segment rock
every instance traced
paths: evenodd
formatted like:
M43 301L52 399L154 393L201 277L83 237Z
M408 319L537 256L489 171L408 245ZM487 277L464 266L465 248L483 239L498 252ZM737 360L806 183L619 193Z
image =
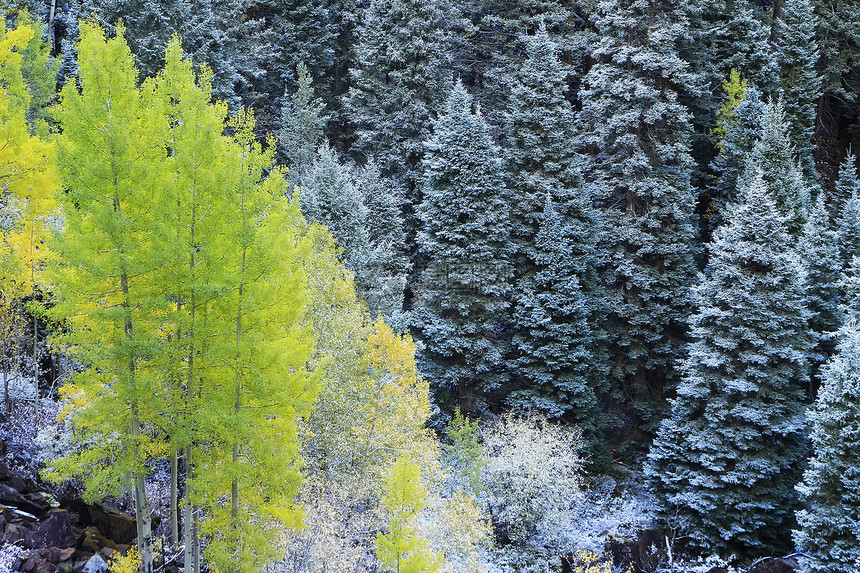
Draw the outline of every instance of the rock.
M728 573L727 569L723 567L711 567L713 568L709 569L707 573Z
M73 546L65 549L60 549L59 554L59 561L62 562L71 560L76 554L76 550Z
M104 536L97 527L91 526L84 531L79 539L79 549L91 553L96 553L106 546L115 550L116 546L114 542Z
M82 573L107 573L108 566L105 561L100 555L96 554L87 562L83 569Z
M74 531L72 526L71 519L67 511L63 510L54 510L47 519L41 522L29 540L30 548L49 547L65 548L74 547L77 541L77 536Z
M20 566L20 571L25 572L23 573L28 573L32 572L36 568L37 560L36 558L29 558Z
M12 523L7 526L3 535L0 539L0 545L9 544L16 544L23 545L29 537L31 531L21 524Z
M136 538L136 522L134 516L120 511L109 505L103 505L95 504L89 507L89 517L92 523L101 531L103 535L117 543L127 544Z
M23 496L19 491L7 484L0 483L0 504L13 507L38 516L46 513L46 509L44 505L37 504Z
M776 558L768 558L753 564L748 573L795 573L799 565L793 559Z
M106 562L110 562L110 560L114 553L116 553L116 550L108 547L101 549L98 553Z

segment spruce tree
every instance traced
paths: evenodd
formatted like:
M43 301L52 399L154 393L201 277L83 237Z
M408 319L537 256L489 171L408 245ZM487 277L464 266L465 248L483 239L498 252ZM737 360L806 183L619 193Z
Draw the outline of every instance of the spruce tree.
M522 46L522 39L543 32L551 37L559 52L565 55L565 66L572 75L581 70L587 53L588 42L593 36L593 32L587 29L586 22L580 7L557 0L468 0L460 3L462 14L461 22L453 22L455 27L453 65L456 73L468 85L475 87L475 97L486 111L491 125L504 121L502 110L508 109L511 94L508 87L511 77L516 75L529 56Z
M410 269L401 208L404 201L393 184L381 175L375 161L371 159L366 165L358 169L354 176L355 186L367 210L367 228L371 251L371 260L368 272L368 289L365 296L371 314L380 313L385 317L387 323L398 329L405 329L407 325L407 316L403 313L404 293L408 273Z
M282 108L281 128L278 134L279 150L290 170L288 178L294 184L301 185L304 179L310 171L317 156L317 150L323 141L325 125L329 118L324 112L325 104L314 95L313 80L309 71L303 61L296 66L298 88Z
M370 254L370 244L367 224L368 212L360 193L353 183L349 170L340 163L336 153L326 142L318 149L316 158L301 190L301 207L308 220L320 223L327 227L343 250L343 260L346 266L357 274L357 282L364 287L364 272L369 262Z
M573 227L567 224L556 208L551 197L547 194L539 228L528 261L533 273L527 282L517 282L517 303L513 317L517 330L514 340L516 356L514 368L519 378L519 389L511 392L506 403L516 411L536 411L553 418L564 417L583 428L592 455L603 453L601 431L603 424L597 405L594 368L596 338L589 320L595 314L592 307L598 303L585 296L579 280L580 268L573 247L578 238Z
M804 173L809 181L817 181L817 175L812 154L812 141L822 80L817 70L819 50L816 38L816 17L810 0L785 0L781 10L778 28L778 52L783 102L789 127L792 143L800 158Z
M693 212L695 197L689 181L693 162L689 154L690 114L678 101L678 93L694 83L689 67L677 54L675 43L686 31L686 17L675 2L654 0L646 2L613 0L600 3L595 18L601 39L592 54L596 62L585 77L579 121L583 152L589 156L583 173L607 230L603 240L603 274L606 278L609 320L613 326L610 339L611 381L626 410L634 410L639 420L653 423L664 406L663 389L677 379L673 367L680 355L690 303L689 286L694 274L692 241L696 233Z
M765 105L765 112L762 118L760 139L754 145L750 160L745 168L749 173L745 175L749 181L760 171L771 195L782 215L786 217L789 232L794 235L798 235L802 229L810 206L810 193L801 166L791 142L790 127L780 100L772 100Z
M407 198L414 204L418 201L413 194L423 151L422 142L428 139L435 110L440 108L449 83L447 71L448 36L442 23L449 15L450 5L442 0L372 0L362 12L356 35L358 39L354 49L354 64L350 71L351 84L343 102L350 125L355 131L355 147L352 154L362 162L370 156L375 157L383 176L393 177L408 194Z
M715 135L719 136L717 143L718 154L711 163L710 167L713 172L714 177L708 186L709 204L706 213L706 227L711 233L723 222L725 210L738 199L736 195L738 181L745 168L747 158L761 133L761 123L764 112L764 104L756 87L747 83L738 76L739 86L730 80L723 83L728 95L730 90L739 90L741 98L737 105L721 111Z
M860 559L860 450L860 331L855 312L840 332L838 349L834 357L823 368L821 389L814 405L807 414L811 427L811 440L814 452L803 480L798 488L807 506L798 512L797 517L800 528L794 532L794 539L800 552L801 571L805 573L855 573Z
M427 143L424 163L423 200L418 210L422 225L418 238L420 254L427 261L412 320L424 344L421 360L422 368L436 394L437 403L452 411L456 405L469 412L481 409L487 401L499 401L503 396L500 389L507 380L505 358L507 351L503 334L509 306L510 256L509 194L504 185L500 154L481 115L463 85L458 82L448 98L444 110L434 125L434 135Z
M840 166L839 177L836 186L837 203L840 207L837 223L838 242L842 259L841 268L846 271L850 266L853 258L860 255L860 180L857 175L856 166L856 156L849 154Z
M857 32L857 22L860 22L860 5L850 1L812 0L815 15L816 33L815 39L819 45L820 55L819 68L822 72L822 90L828 99L843 102L850 102L856 110L857 96L860 91L860 51L860 36Z
M696 90L682 95L682 101L690 107L695 119L694 154L702 170L713 158L715 140L707 134L713 133L714 119L719 117L720 99L713 97L732 70L737 70L743 78L748 79L767 95L776 95L780 89L779 66L775 53L770 44L772 23L769 13L754 0L711 0L688 5L690 9L690 32L688 36L680 39L680 51L683 58L691 64L699 79ZM703 182L708 182L706 173Z
M333 82L334 68L337 64L336 47L337 22L342 2L327 2L323 0L267 0L253 3L254 16L265 20L265 29L262 35L265 41L270 44L271 56L261 64L265 71L261 84L254 87L262 94L279 95L285 92L294 93L301 88L302 78L298 67L300 63L306 67L306 73L316 79L317 92L326 102L333 102L335 96Z
M825 205L824 194L820 193L803 231L798 247L806 272L807 307L810 312L809 325L814 343L810 356L812 371L815 376L822 363L832 355L834 348L833 336L842 323L842 314L839 309L841 270L842 264L838 242L838 235L834 229ZM810 385L810 398L814 397L814 375Z
M567 75L559 58L559 46L550 39L544 27L535 36L523 38L527 56L514 77L511 93L511 110L507 118L506 173L512 194L512 224L516 231L511 237L515 264L512 335L516 360L517 389L509 402L516 407L527 403L552 418L568 414L579 423L595 416L593 396L597 385L601 385L605 376L601 361L600 336L603 316L596 267L597 219L583 188L575 149L576 139L574 110L563 94L567 88ZM571 333L556 342L563 347L588 348L589 358L575 367L582 394L577 400L563 391L554 399L549 397L551 381L560 364L548 363L541 372L541 355L548 345L547 330ZM578 310L557 308L558 314L540 307L562 304L557 299L552 302L538 300L545 296L553 298L575 283L575 300L570 304ZM560 231L558 250L552 253L547 232ZM547 274L549 265L562 273L555 284ZM559 374L558 387L562 388L569 384L560 380L567 375ZM548 316L553 323L545 324Z
M670 415L662 424L649 454L649 476L663 506L664 517L679 528L694 550L744 558L787 551L796 500L794 485L799 478L805 447L802 402L807 376L807 356L810 347L805 304L804 273L778 210L760 173L741 192L741 203L730 211L727 224L716 231L710 250L710 260L696 292L697 312L691 321L693 339Z

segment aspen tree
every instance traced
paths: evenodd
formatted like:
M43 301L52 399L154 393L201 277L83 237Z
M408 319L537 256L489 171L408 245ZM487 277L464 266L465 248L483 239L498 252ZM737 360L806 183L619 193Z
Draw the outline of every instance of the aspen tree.
M58 143L58 164L67 193L58 195L65 219L64 228L53 243L56 255L50 272L57 303L51 314L69 328L57 337L79 363L86 366L63 390L78 438L89 446L53 463L49 477L76 475L82 477L89 496L119 492L122 484L131 482L134 493L140 570L144 573L153 571L150 512L145 490L146 462L164 452L150 428L157 411L158 381L150 361L160 345L155 324L166 307L151 279L159 260L153 257L151 247L158 225L151 205L158 202L164 157L164 117L149 82L137 89L137 72L120 26L114 39L107 39L98 25L89 22L81 26L79 86L65 86L57 113L63 131Z

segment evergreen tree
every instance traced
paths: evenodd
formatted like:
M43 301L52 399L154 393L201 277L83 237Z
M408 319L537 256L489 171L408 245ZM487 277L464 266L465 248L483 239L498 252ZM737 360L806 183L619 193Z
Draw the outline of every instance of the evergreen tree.
M812 141L822 80L817 70L819 50L816 38L816 17L810 0L786 0L782 6L778 30L778 52L783 100L792 143L800 158L804 173L809 181L817 181L817 175L812 154Z
M801 553L801 570L807 573L854 573L860 557L860 440L860 332L855 314L841 330L836 355L823 367L822 386L815 404L807 413L811 426L811 440L814 452L798 490L808 505L796 515L801 529L794 532L794 539Z
M512 202L512 226L518 231L511 236L515 263L513 337L518 389L511 395L510 404L517 407L527 404L554 418L568 414L578 422L597 428L594 392L606 376L601 367L600 330L603 317L596 267L597 220L583 189L575 147L576 139L574 110L564 95L568 78L557 53L559 49L542 27L534 37L523 37L527 57L513 78L511 110L507 118L506 169L510 188L517 199ZM544 351L559 353L562 347L571 349L579 395L571 389L570 361L560 356L541 367ZM569 308L563 301L565 289L575 286ZM550 338L566 331L569 335L551 343ZM561 233L556 244L551 244L553 231ZM589 357L579 361L584 348Z
M602 423L595 392L594 355L595 337L589 320L594 313L591 307L596 303L585 296L580 285L578 262L572 255L576 234L556 210L551 197L547 195L539 229L528 259L533 272L527 283L518 283L517 304L513 319L518 328L514 340L516 355L514 369L521 378L520 389L511 392L506 403L516 411L537 411L554 418L562 416L582 426L592 454L601 453Z
M418 169L423 153L422 142L429 138L434 111L440 107L441 99L449 84L445 58L448 51L448 36L443 25L451 6L441 0L372 0L362 12L356 34L358 39L354 49L354 65L350 72L351 84L344 101L347 117L355 133L354 155L363 162L366 157L375 157L384 176L393 177L407 193L407 198L414 206L418 200L413 193L418 177Z
M806 272L807 307L810 312L809 326L815 343L811 350L810 359L813 374L817 374L820 365L831 356L835 346L832 337L841 325L842 317L839 307L841 270L842 264L838 242L838 236L831 223L830 218L825 206L824 194L820 193L804 229L799 245L799 250ZM811 378L810 389L815 389ZM814 396L814 392L810 391L810 398Z
M680 343L685 334L685 322L690 307L689 284L693 277L694 195L689 181L693 162L689 154L690 116L676 95L694 82L688 66L678 56L674 42L686 32L686 17L676 2L664 1L633 2L628 0L613 0L600 3L595 17L601 39L592 54L596 62L585 77L579 121L583 151L590 157L583 174L607 228L602 251L611 327L610 358L613 366L609 376L615 390L627 409L633 408L641 421L654 422L658 411L664 409L663 388L675 381L674 364L681 355Z
M802 401L807 376L808 332L803 271L781 217L760 172L741 192L741 203L730 212L727 225L718 229L710 246L710 260L696 294L698 312L691 320L693 339L669 417L662 424L650 452L649 476L663 504L664 516L676 524L695 550L743 558L787 550L796 502L795 488L805 449Z
M761 133L761 123L764 112L764 105L756 88L738 77L736 82L731 78L723 84L728 96L732 94L741 95L736 105L722 108L716 131L718 154L711 163L710 167L714 174L714 179L707 185L710 203L706 212L707 229L712 233L724 220L724 213L728 206L737 201L736 193L738 181L745 167L747 158ZM732 103L730 98L725 105Z
M850 267L852 259L856 256L860 256L860 180L857 175L856 166L856 156L849 154L840 166L839 177L836 186L837 204L841 206L837 221L838 242L841 255L841 269L846 270Z
M304 213L308 220L320 223L326 226L344 250L343 259L346 266L357 274L357 281L360 285L365 286L363 274L370 261L370 244L367 225L368 212L360 193L353 183L349 170L340 163L335 151L331 149L326 142L318 150L316 159L301 190L301 205Z
M373 313L380 312L385 318L387 323L399 329L406 329L407 319L403 312L404 294L407 277L410 267L406 252L406 243L401 209L403 201L394 186L381 175L375 161L370 159L365 166L357 170L355 177L355 186L368 212L366 225L371 249L371 263L368 274L368 291L365 295L369 310Z
M746 176L749 181L760 171L771 195L782 215L787 217L788 231L794 235L799 234L806 219L810 204L810 196L809 189L804 179L802 170L791 142L790 128L783 109L782 102L778 100L772 100L765 105L765 112L762 118L760 139L754 145L750 163L745 167L749 172Z
M266 0L255 7L257 17L266 17L266 37L271 37L272 57L263 64L266 70L266 84L258 88L262 93L277 94L300 91L302 84L302 73L299 69L299 63L306 67L304 73L316 79L317 91L325 102L334 102L336 92L333 84L334 68L337 63L336 45L337 25L342 2L327 2L323 0Z
M153 77L164 66L164 56L168 43L174 34L182 40L184 49L196 63L208 65L214 72L212 78L213 92L216 97L233 105L240 103L239 96L245 91L242 74L253 74L266 54L258 55L251 42L241 43L243 33L247 35L247 28L255 24L244 12L246 0L201 0L193 2L186 0L146 0L142 3L128 0L81 0L80 14L95 16L104 28L111 30L121 20L142 77Z
M769 40L771 25L768 13L756 2L748 0L726 0L724 13L727 17L723 27L713 30L703 29L704 34L710 37L722 49L716 53L714 60L722 71L721 77L725 77L730 69L738 69L743 77L751 78L766 94L776 94L780 86L779 63L773 50L769 48ZM708 8L710 12L721 4L707 2Z
M282 108L281 128L278 134L279 149L290 170L289 180L300 186L311 169L317 154L317 150L323 141L325 125L329 118L324 112L325 104L314 96L313 81L307 67L303 62L298 62L296 70L298 87Z
M588 49L588 41L593 38L593 32L587 29L585 18L579 7L557 0L467 0L461 3L462 20L453 23L455 31L452 63L457 74L468 85L475 87L475 96L487 113L489 123L494 124L504 121L502 110L508 109L510 104L508 84L529 57L528 50L523 50L522 39L544 31L557 46L558 54L564 54L566 72L573 75L581 71Z
M499 400L501 387L507 380L505 361L506 350L502 330L507 321L509 284L512 269L509 262L509 197L504 185L499 149L493 142L486 124L463 85L458 82L450 94L443 112L435 123L435 135L427 143L424 163L423 200L418 211L422 224L418 239L420 252L427 262L413 318L424 344L421 362L439 404L451 410L457 405L469 412L482 408L484 400Z
M505 148L506 169L510 188L517 196L512 205L512 221L518 231L512 238L515 248L518 273L525 276L532 274L528 268L529 251L534 248L534 241L540 226L547 196L551 197L563 219L587 228L593 236L583 238L587 244L570 246L577 249L571 258L579 260L582 282L589 283L585 288L593 288L596 279L593 267L597 225L587 205L588 200L583 200L582 181L576 147L575 115L572 106L565 98L568 77L558 56L559 46L551 40L545 30L541 29L535 36L523 38L526 48L527 58L512 78L511 99L511 110L506 118L507 144Z
M720 100L714 96L732 70L737 70L743 78L749 79L766 94L777 95L780 89L779 67L775 53L770 44L771 29L772 25L769 13L756 0L712 0L690 4L690 34L679 39L681 56L690 63L697 74L699 81L695 90L680 94L684 103L690 108L694 116L695 132L693 139L694 156L704 177L702 182L707 183L706 165L713 160L714 151L719 152L719 141L714 141L714 120L719 118Z
M815 39L819 46L820 53L819 68L822 72L822 90L837 110L846 102L855 110L857 103L857 93L860 93L860 37L856 24L860 19L860 6L855 2L842 0L834 2L830 0L812 0L815 16L816 34ZM819 119L823 121L827 119L823 114Z

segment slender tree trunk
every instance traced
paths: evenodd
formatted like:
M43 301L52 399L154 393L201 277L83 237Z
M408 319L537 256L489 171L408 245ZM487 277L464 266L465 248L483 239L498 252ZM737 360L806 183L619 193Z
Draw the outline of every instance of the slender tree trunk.
M179 543L178 524L178 462L179 452L174 450L171 457L170 492L170 542L172 547L177 547Z
M48 22L48 29L50 52L51 55L55 54L55 40L54 23L56 4L56 0L51 0Z
M198 573L200 569L196 509L192 503L193 471L194 464L193 453L193 430L190 441L186 447L185 456L186 470L185 481L185 494L184 549L185 569L186 573ZM186 400L187 415L193 418L195 405L195 383L194 360L196 349L196 312L197 302L194 281L196 263L195 252L196 245L195 226L197 219L197 208L196 201L192 198L192 207L190 231L190 256L189 261L191 274L190 303L190 323L188 359L188 374Z
M34 313L32 322L33 334L32 357L33 365L34 387L35 392L34 401L35 417L34 432L38 432L39 424L38 418L40 409L39 400L40 396L39 379L39 373L38 350L37 344L38 338L37 323L37 319Z
M141 471L135 471L133 476L135 504L135 511L137 534L137 547L141 560L139 569L140 573L153 573L154 569L152 547L151 514L145 490L145 477ZM140 437L140 423L136 414L132 419L132 439L136 444Z
M146 495L144 470L140 463L140 453L139 449L141 434L137 395L134 389L136 373L135 355L129 357L128 368L133 390L132 395L132 418L130 422L132 449L131 454L135 468L133 472L133 487L134 491L137 537L137 548L140 558L139 573L152 573L154 568L153 563L151 524L151 515ZM125 312L125 321L124 328L126 340L131 341L133 334L133 325L131 315L130 291L127 271L123 260L123 266L120 276L120 285L123 298L122 306ZM122 217L118 195L114 195L113 202L117 217L122 221ZM34 321L34 355L36 333ZM114 180L114 189L118 189L118 182Z
M4 392L3 397L5 413L5 418L8 419L11 411L11 401L9 395L9 375L8 370L6 364L6 350L4 347L3 352L3 362L2 366L3 370L3 384Z
M238 307L236 325L236 350L237 356L235 386L235 413L238 417L241 407L241 353L240 353L242 338L242 302L244 282L244 275L246 264L246 254L247 248L243 246L242 261L238 298ZM239 497L238 478L234 476L231 486L231 519L233 528L238 528L238 515ZM233 445L232 458L234 466L238 464L239 456L239 442L237 438ZM242 206L243 232L245 225L244 200Z
M193 528L194 516L193 518L194 509L190 499L190 487L192 460L192 447L189 443L185 450L185 476L186 480L185 495L185 506L183 523L184 553L184 572L189 573L196 571L193 560L194 554L193 548L195 543L195 538Z

